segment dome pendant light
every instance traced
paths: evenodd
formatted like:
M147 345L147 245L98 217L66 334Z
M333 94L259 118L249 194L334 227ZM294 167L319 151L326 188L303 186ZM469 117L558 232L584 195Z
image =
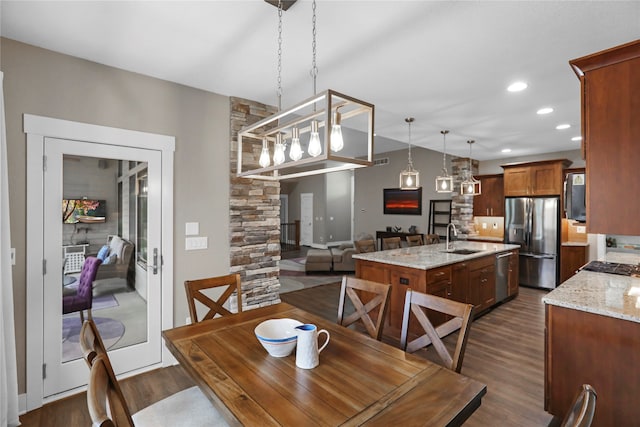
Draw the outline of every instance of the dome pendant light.
M449 132L449 130L443 130L440 132L443 136L443 162L442 175L437 177L435 181L436 189L435 187L436 192L441 193L451 193L453 190L453 177L449 176L446 167L446 136Z
M408 152L408 163L407 168L400 173L399 178L399 183L400 189L405 190L413 190L419 188L419 172L413 168L411 152L411 125L414 120L413 116L412 117L405 118L405 122L407 122L409 130L409 137L408 141L409 145Z
M481 194L481 182L474 178L472 172L472 161L471 154L472 144L476 141L472 140L467 141L470 150L469 157L469 169L466 175L466 179L461 183L461 195L469 195L473 196Z

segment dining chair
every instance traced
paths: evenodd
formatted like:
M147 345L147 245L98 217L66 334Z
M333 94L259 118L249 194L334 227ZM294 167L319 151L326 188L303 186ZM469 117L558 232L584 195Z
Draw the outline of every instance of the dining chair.
M84 322L84 310L88 311L88 318L92 318L92 313L93 285L101 260L93 256L89 256L85 260L83 264L78 283L77 291L75 294L69 295L63 297L63 314L72 313L78 311L80 315L81 322Z
M358 240L354 241L354 244L356 248L357 253L363 253L376 252L377 250L375 241L371 239L367 239L365 240Z
M236 292L237 298L237 313L242 312L242 291L240 273L226 275L196 280L188 280L184 282L191 319L193 323L213 318L217 315L223 316L233 314L233 313L222 305ZM201 291L214 288L224 288L222 293L215 301ZM209 309L205 316L199 320L198 319L195 301L198 301Z
M412 236L406 236L406 240L409 247L418 246L424 245L423 244L423 242L422 235L414 235Z
M382 249L384 250L395 249L399 249L401 246L401 238L399 237L391 237L387 238L383 238L382 241Z
M386 316L390 295L391 285L379 283L353 277L343 276L339 302L337 324L347 327L359 321L363 324L370 336L377 340L381 339L384 323ZM345 314L345 306L347 296L356 311L348 315ZM373 320L369 313L376 309Z
M566 415L560 427L589 427L592 423L595 412L596 402L597 396L596 392L592 386L588 384L583 384L580 388L573 402L570 410Z
M132 415L114 372L108 357L104 354L95 357L92 364L87 392L87 404L93 427L114 427L181 426L185 427L224 426L229 425L201 391L195 386L175 394L144 408Z
M90 369L94 359L99 355L106 355L107 350L103 342L96 325L93 319L88 319L83 322L80 333L79 340L83 355L83 357Z
M440 243L440 240L439 235L435 234L429 234L425 235L425 245L436 244Z
M444 363L446 367L456 372L460 373L473 316L473 305L463 303L432 295L408 289L406 293L401 332L401 348L410 353L432 344L437 353ZM409 342L408 338L409 332L409 323L411 312L425 332L425 334ZM435 328L422 308L446 314L453 317ZM453 358L442 341L442 338L458 330L459 332Z

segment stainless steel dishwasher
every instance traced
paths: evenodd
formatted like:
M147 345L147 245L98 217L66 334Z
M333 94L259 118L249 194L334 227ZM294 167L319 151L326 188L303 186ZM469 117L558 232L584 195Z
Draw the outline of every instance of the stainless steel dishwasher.
M496 302L500 302L506 299L508 295L508 286L509 264L509 258L512 254L512 252L508 252L504 253L500 253L496 255L495 266L496 282Z

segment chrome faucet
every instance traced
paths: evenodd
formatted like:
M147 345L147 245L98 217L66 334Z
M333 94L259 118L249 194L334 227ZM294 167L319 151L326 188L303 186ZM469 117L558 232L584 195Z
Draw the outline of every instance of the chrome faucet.
M454 236L457 236L458 235L457 230L454 223L450 223L447 225L446 240L446 249L447 251L450 250L449 243L450 228L448 227L452 227L453 229Z

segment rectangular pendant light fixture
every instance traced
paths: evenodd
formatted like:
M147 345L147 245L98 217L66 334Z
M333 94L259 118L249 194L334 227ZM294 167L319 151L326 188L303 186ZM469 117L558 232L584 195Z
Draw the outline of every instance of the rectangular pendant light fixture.
M244 128L238 133L237 150L237 176L266 180L282 180L369 166L373 164L374 105L331 90L326 90L288 109L279 112ZM264 140L268 150L273 153L277 140L284 144L285 157L283 162L270 162L265 168L258 163L264 146ZM343 144L339 151L332 151L332 139L338 136L334 125L340 125ZM311 138L314 142L310 154L308 145ZM333 150L339 148L340 144L333 143ZM340 123L333 123L337 118Z

